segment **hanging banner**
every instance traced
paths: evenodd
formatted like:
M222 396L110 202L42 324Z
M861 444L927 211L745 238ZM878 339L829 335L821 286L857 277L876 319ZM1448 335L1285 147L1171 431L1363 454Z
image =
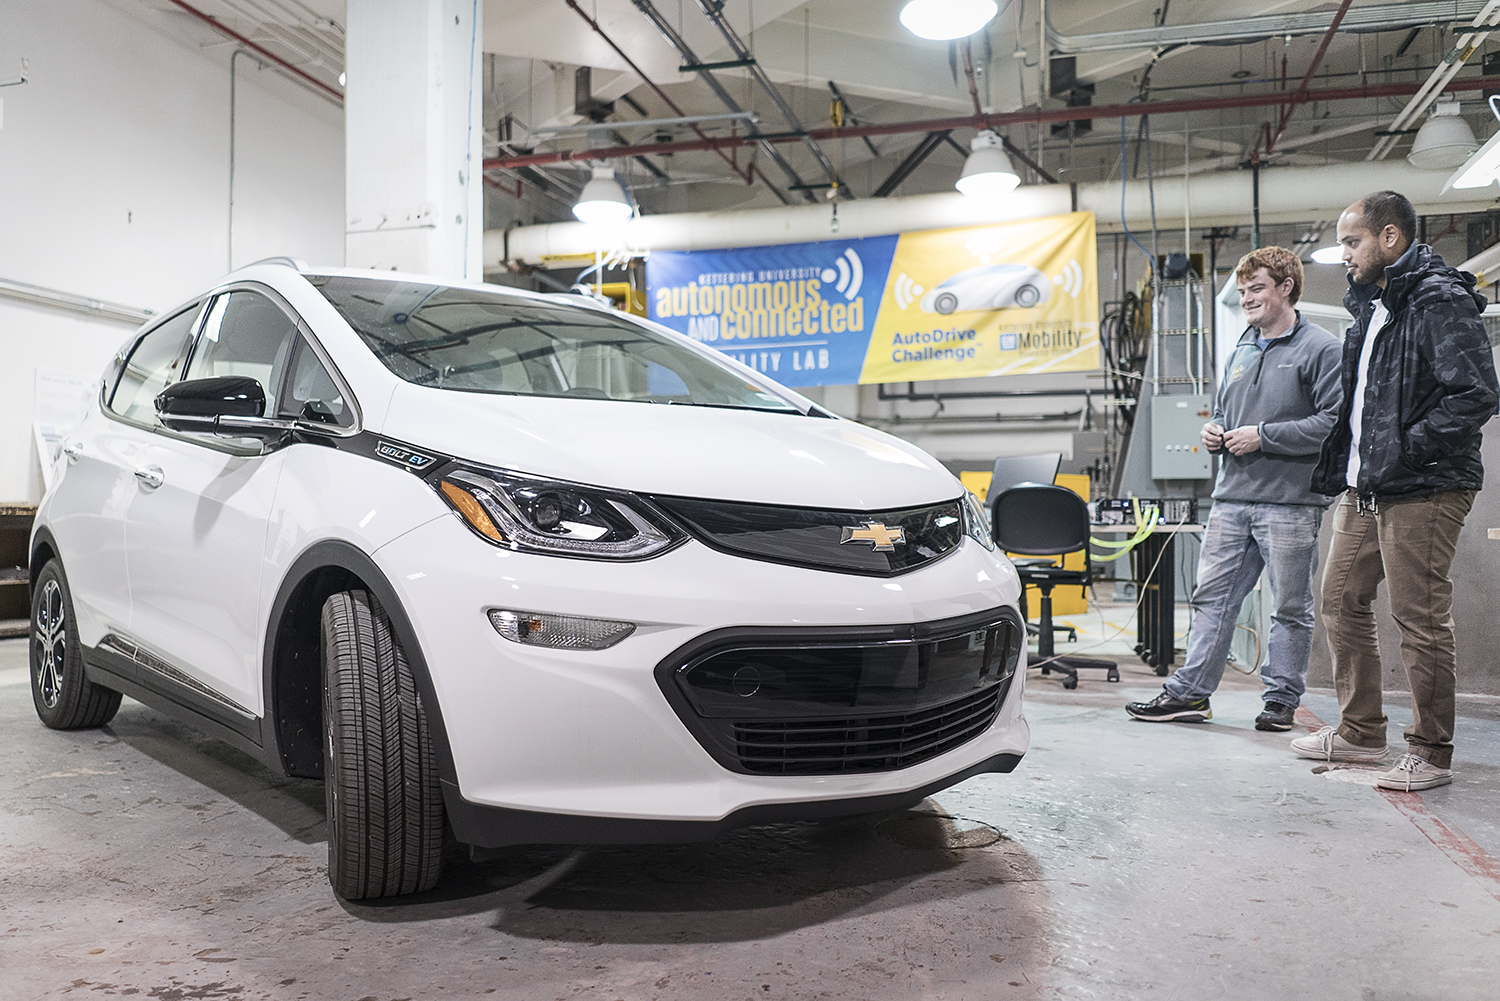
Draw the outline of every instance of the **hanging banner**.
M654 252L646 262L649 318L716 348L789 386L903 382L1096 369L1100 367L1096 236L1094 214L1082 212L1035 220L871 238L693 252Z

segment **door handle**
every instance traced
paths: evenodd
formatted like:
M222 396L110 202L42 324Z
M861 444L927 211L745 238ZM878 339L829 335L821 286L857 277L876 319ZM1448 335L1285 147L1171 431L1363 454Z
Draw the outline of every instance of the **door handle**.
M150 489L159 488L164 482L165 478L163 472L159 466L152 465L136 469L134 475L143 485Z
M78 441L69 441L63 445L61 450L68 458L69 462L76 462L81 456L83 452L83 446Z

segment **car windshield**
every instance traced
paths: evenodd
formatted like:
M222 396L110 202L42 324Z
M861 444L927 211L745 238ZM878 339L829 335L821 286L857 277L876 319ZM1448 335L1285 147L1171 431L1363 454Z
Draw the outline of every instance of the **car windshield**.
M799 413L791 404L708 357L661 334L600 310L506 294L388 279L317 275L307 276L389 370L408 382L445 390L735 408Z

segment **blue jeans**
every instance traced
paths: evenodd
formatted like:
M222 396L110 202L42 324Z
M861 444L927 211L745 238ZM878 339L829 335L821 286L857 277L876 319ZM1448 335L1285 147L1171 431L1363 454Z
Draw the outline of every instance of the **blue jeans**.
M1324 510L1315 506L1219 501L1213 504L1203 538L1192 602L1193 616L1184 665L1165 682L1165 691L1179 699L1195 699L1209 696L1221 683L1241 604L1255 586L1263 569L1267 569L1275 605L1269 638L1263 638L1264 659L1258 667L1265 687L1264 701L1297 707L1303 694L1314 625L1313 579L1318 561L1317 541Z

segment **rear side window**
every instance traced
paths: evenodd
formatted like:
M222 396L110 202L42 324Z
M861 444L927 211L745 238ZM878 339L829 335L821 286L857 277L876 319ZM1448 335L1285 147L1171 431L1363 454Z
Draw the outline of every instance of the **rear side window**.
M146 423L155 422L154 397L179 378L187 339L199 314L199 308L196 304L167 320L144 336L127 358L109 403L110 409L124 418Z
M278 387L274 375L282 371L289 351L297 339L295 323L280 307L266 297L250 291L235 291L215 299L206 319L188 368L187 379L198 379L229 376L251 377L258 381L267 395L267 414L276 412L275 394Z

